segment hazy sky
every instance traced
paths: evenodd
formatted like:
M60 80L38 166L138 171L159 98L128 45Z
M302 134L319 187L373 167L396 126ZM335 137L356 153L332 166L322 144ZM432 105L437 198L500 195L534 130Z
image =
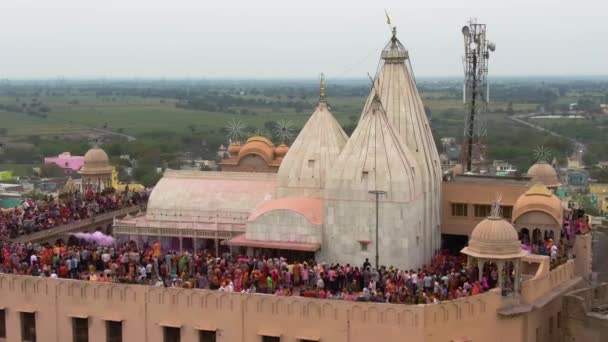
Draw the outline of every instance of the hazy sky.
M602 0L374 0L333 1L329 0L104 0L0 0L0 78L108 77L183 78L283 78L294 77L315 78L322 71L330 78L362 77L375 71L380 51L390 37L384 14L385 7L398 27L398 36L409 51L416 76L458 76L462 74L462 38L460 30L471 16L488 25L488 36L498 46L490 61L490 74L495 75L608 75L608 0Z

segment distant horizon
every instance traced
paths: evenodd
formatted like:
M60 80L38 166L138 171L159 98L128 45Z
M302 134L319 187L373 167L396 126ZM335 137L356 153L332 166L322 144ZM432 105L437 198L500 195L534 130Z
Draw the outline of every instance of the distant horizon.
M55 77L14 77L10 78L6 77L0 77L0 82L43 82L95 81L99 82L112 81L155 81L159 82L168 81L174 82L176 81L185 82L189 81L193 82L200 81L314 81L318 81L320 77L203 77L173 77L169 76L149 77L117 77L91 76L87 77L73 76L59 76ZM608 74L600 74L596 75L588 74L573 74L569 75L549 74L532 74L528 75L522 74L514 74L512 75L488 75L489 80L514 79L545 80L559 79L557 80L591 80L608 81ZM421 75L414 75L419 80L442 80L451 81L464 79L462 75L429 76ZM326 80L331 81L354 81L369 82L368 77L343 77L331 78L326 76Z

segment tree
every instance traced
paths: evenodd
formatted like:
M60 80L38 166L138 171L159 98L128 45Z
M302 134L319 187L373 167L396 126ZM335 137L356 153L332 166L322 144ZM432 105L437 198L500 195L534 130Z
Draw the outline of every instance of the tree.
M50 164L43 164L40 168L40 175L43 177L51 178L56 177L60 177L65 175L65 173L63 169L57 165L53 163L48 163Z
M150 165L141 165L136 168L134 174L134 178L145 186L148 187L154 186L162 176L162 175L156 172L156 168Z

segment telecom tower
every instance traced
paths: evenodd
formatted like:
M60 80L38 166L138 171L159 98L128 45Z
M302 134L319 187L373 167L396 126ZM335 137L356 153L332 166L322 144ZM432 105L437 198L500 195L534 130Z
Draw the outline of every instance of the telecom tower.
M468 26L462 27L462 33L464 38L465 54L463 58L464 71L463 99L466 109L464 136L464 140L462 152L463 165L466 172L472 172L472 165L475 157L483 160L483 151L481 143L482 138L487 134L484 116L489 100L489 85L487 81L489 53L495 51L495 44L486 39L486 24L477 24L476 19L471 19Z

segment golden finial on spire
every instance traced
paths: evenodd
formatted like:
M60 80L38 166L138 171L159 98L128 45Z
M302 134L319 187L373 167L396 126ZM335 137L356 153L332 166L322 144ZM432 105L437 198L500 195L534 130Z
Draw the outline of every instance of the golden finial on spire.
M323 103L327 102L326 101L326 89L325 78L323 73L321 73L320 78L320 97L319 101Z

